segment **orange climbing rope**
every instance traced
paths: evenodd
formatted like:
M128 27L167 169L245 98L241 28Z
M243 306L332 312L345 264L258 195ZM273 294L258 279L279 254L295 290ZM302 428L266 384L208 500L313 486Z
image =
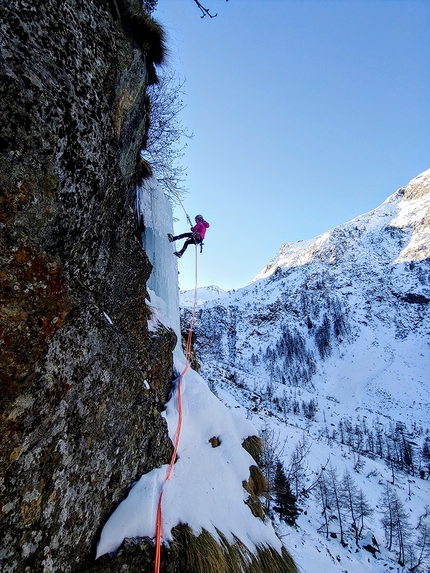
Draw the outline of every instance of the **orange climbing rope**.
M193 307L186 347L186 362L185 367L177 379L177 400L178 422L175 434L173 453L162 485L157 506L156 525L156 533L155 544L156 548L155 557L155 573L160 573L161 557L161 544L162 522L162 502L164 485L171 477L172 471L176 460L182 425L182 403L181 384L182 378L189 369L191 361L191 354L192 334L195 318L195 314L197 303L198 275L198 247L196 243L195 254L195 275L194 298ZM158 153L154 148L156 154L171 186L189 221L190 219L171 179Z
M170 479L177 455L182 425L182 405L181 384L182 378L188 370L191 362L191 352L192 334L195 317L195 313L197 302L198 274L198 250L196 244L195 255L195 277L194 300L189 331L186 346L186 366L177 379L177 398L178 420L175 436L173 452L164 481L162 485L157 507L156 526L156 538L155 569L155 573L159 573L161 561L161 541L162 519L162 508L163 488L164 484Z

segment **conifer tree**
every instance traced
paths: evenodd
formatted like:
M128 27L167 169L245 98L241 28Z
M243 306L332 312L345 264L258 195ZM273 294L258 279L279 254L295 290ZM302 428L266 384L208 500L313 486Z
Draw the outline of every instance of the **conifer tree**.
M281 444L279 433L276 434L274 430L267 426L262 430L263 446L260 463L268 485L268 496L266 505L266 509L269 510L270 500L270 494L274 491L277 460L283 455L284 448L284 444Z
M277 505L275 509L279 514L281 519L290 525L294 525L296 523L296 519L299 512L297 506L297 499L293 494L282 464L279 460L276 465L275 480L274 479L276 501Z
M295 497L298 498L303 490L308 471L307 455L308 455L312 444L308 443L305 434L297 443L291 455L287 475L287 479L291 486Z
M342 479L341 486L343 497L346 505L353 530L354 530L356 543L358 545L359 536L358 535L359 530L358 513L358 507L359 493L358 488L355 483L351 475L348 471L345 471L344 475Z
M363 490L359 488L357 503L357 515L358 527L357 538L360 539L362 535L364 527L364 519L372 514L374 511L369 502L365 496Z
M423 466L426 468L427 474L427 478L430 477L430 440L428 436L426 436L424 440L424 441L421 453L421 457Z
M355 539L357 546L364 528L364 518L372 514L373 510L363 492L356 484L353 478L349 472L345 471L344 475L340 484L342 493L342 497L355 535Z
M384 490L382 494L380 499L380 503L382 507L383 516L381 520L384 530L386 542L386 546L389 551L391 551L393 546L394 518L393 512L392 491L387 481Z

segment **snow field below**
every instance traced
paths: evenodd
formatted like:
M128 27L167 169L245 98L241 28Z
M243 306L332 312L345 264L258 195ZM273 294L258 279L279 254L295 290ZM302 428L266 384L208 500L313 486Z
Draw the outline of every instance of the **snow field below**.
M250 421L236 415L227 408L214 396L200 376L190 369L182 378L182 390L183 418L177 458L170 481L164 482L168 466L160 467L143 476L131 489L127 498L120 504L103 529L97 550L97 557L116 551L126 537L155 537L155 522L160 491L163 486L162 519L163 523L162 538L164 542L172 541L171 530L178 524L188 524L195 535L199 535L204 527L217 540L217 529L223 533L231 543L236 536L254 553L258 545L267 545L280 551L281 545L268 519L266 523L254 517L245 502L248 496L241 483L249 478L249 469L256 461L243 449L242 443L248 436L257 434L255 428ZM174 441L178 422L177 389L166 406L165 415L168 425L170 438ZM214 448L209 441L213 437L217 437L221 445Z
M300 498L298 505L302 511L297 520L296 526L291 527L280 521L276 513L272 514L276 531L292 555L302 573L314 573L316 569L321 573L363 573L381 573L388 570L401 572L406 571L395 562L395 554L386 551L384 533L381 521L380 497L387 482L391 483L392 477L391 471L383 460L360 457L361 464L358 472L354 468L358 458L348 447L323 436L322 426L334 422L323 422L321 411L323 407L328 415L327 420L336 420L340 415L331 412L333 400L321 400L323 404L314 421L310 422L302 416L289 415L287 421L277 413L260 404L256 414L252 411L255 406L252 393L223 382L216 389L217 394L226 405L241 415L250 419L257 428L260 436L271 434L274 438L283 464L287 468L297 443L305 437L310 446L307 462L306 487L310 487L318 477L322 467L327 468L330 464L339 471L340 479L346 469L352 476L357 486L362 489L375 512L366 521L366 530L374 535L379 544L380 553L375 557L362 547L367 543L363 539L358 550L352 531L347 532L348 547L341 546L336 520L331 522L330 531L337 534L337 538L326 538L324 533L317 531L323 524L321 510L315 497L315 490L306 498ZM394 487L408 511L410 523L414 528L426 505L430 504L430 481L396 471Z

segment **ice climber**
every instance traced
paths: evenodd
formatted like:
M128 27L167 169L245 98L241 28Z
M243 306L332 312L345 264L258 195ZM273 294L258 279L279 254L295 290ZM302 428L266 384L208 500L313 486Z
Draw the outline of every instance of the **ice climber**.
M172 234L168 234L169 241L171 242L185 238L187 238L181 250L174 253L179 259L183 254L189 245L193 244L197 245L202 243L206 233L206 229L210 226L208 222L204 220L203 215L196 215L195 219L196 225L191 228L191 232L184 233L177 236L173 236Z

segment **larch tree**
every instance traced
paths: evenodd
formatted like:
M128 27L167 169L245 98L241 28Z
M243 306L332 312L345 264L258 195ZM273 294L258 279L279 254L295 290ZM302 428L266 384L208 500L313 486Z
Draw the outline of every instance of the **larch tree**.
M385 532L387 547L388 551L396 551L398 562L401 566L404 566L407 547L411 534L411 526L408 519L408 514L396 491L387 483L380 500L382 508L383 516L381 521Z
M320 529L325 529L326 538L330 537L329 536L329 522L330 502L330 498L329 487L326 470L323 468L318 478L316 489L316 494L317 498L322 510L322 515L324 519L324 522Z
M186 145L182 143L183 139L190 139L194 136L182 123L180 119L180 112L186 107L183 100L185 80L181 79L175 71L169 70L160 75L157 82L147 88L150 101L150 122L146 147L142 152L142 156L151 166L153 175L171 198L175 201L175 195L172 189L172 184L180 195L185 192L184 185L185 170L180 164Z
M340 541L343 546L347 545L344 534L345 499L345 496L340 483L337 469L330 464L327 474L328 479L329 495L333 509L338 520L340 535Z
M356 514L358 525L358 529L357 536L359 540L362 536L365 524L365 518L373 514L374 510L370 504L368 500L364 494L363 490L360 488L358 492L357 507L357 516Z
M417 534L417 538L415 544L411 547L409 568L411 572L420 571L430 571L430 506L426 506L424 514L419 517L418 523L416 528Z
M298 499L304 490L304 488L309 468L307 458L312 445L304 435L297 443L291 455L287 471L287 479L291 486L294 494Z
M358 546L359 534L359 511L358 507L359 501L359 492L358 488L349 472L345 471L340 485L343 497L355 536L356 543Z

